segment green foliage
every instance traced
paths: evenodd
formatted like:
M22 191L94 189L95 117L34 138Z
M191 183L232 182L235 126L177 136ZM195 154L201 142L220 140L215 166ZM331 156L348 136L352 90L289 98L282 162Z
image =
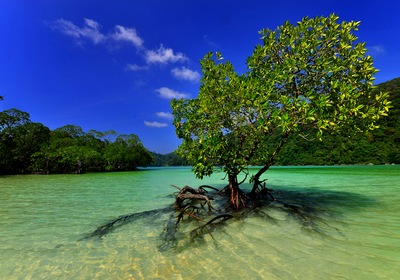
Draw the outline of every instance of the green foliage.
M152 152L153 162L149 165L152 166L191 166L190 162L183 157L179 155L175 152L169 153L164 155L162 154Z
M359 134L348 133L347 131L336 135L326 135L323 142L319 141L306 141L302 138L298 136L290 137L287 143L280 153L276 161L276 165L323 165L346 164L375 164L400 163L400 78L392 80L376 86L375 92L388 92L390 101L392 106L387 116L379 119L376 124L380 127L375 130ZM303 135L313 135L315 131L303 131Z
M364 131L376 128L379 118L387 115L390 105L386 93L374 92L373 77L377 70L373 66L372 58L368 55L364 43L359 43L354 33L358 28L359 22L339 22L336 14L328 17L304 18L294 26L288 21L274 31L266 29L260 32L263 44L256 46L252 54L247 60L248 72L242 75L236 73L231 63L222 61L222 56L218 52L214 60L212 53L207 54L201 61L202 75L200 90L197 98L189 100L173 100L171 103L177 135L183 140L178 152L192 162L195 175L199 178L212 174L214 166L221 165L230 178L234 178L247 165L256 162L265 166L257 178L271 165L289 137L301 136L305 131L315 134L306 136L320 138L329 133Z
M105 159L107 163L106 170L131 170L136 168L139 162L142 165L149 165L152 161L152 156L144 147L137 136L133 134L129 135L121 135L116 138L115 142L108 144L105 150L104 155Z
M40 173L78 173L90 171L101 171L102 154L100 150L105 148L101 141L88 134L84 133L80 126L66 125L52 131L49 143L31 156L34 160L31 169L33 172Z
M0 112L0 131L9 130L13 128L30 122L30 117L28 113L19 110L14 108L7 110Z
M139 166L145 166L150 164L152 160L151 154L142 144L139 138L135 134L127 135L119 135L113 143L104 138L104 135L108 135L108 132L103 133L94 131L93 130L88 133L83 132L82 127L68 125L52 131L52 136L49 145L45 147L33 155L36 164L31 167L34 172L47 173L76 173L87 172L110 171L125 171L134 170ZM103 140L96 137L100 136ZM113 134L117 134L114 130Z
M29 167L31 164L31 155L38 150L49 141L50 135L50 130L46 127L39 123L34 123L30 121L29 114L16 109L11 109L0 112L0 174L27 173L29 172Z
M147 166L153 161L150 153L142 144L139 138L135 135L118 135L116 131L98 132L93 130L88 133L84 132L81 127L72 125L63 126L52 131L40 123L34 123L30 121L29 114L16 109L0 112L0 174L45 173L74 173L108 171L122 171L135 170L137 166ZM113 136L119 136L113 141Z

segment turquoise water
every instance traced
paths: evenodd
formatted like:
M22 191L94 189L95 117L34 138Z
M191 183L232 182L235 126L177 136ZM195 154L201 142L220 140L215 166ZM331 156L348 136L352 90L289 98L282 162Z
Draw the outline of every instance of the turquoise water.
M222 173L202 181L196 180L188 168L170 168L150 169L138 172L72 175L28 176L0 176L0 279L398 279L400 272L400 166L354 166L349 167L275 167L268 171L268 187L276 190L275 195L279 200L308 209L309 216L305 219L272 205L261 210L264 216L248 214L245 218L235 217L213 232L193 241L188 238L189 229L183 225L179 230L179 242L176 247L164 251L159 249L163 242L160 236L170 216L167 212L144 216L134 222L125 224L102 238L82 239L99 226L121 215L168 207L173 202L172 193L176 191L170 184L180 186L189 185L196 187L204 183L223 188Z

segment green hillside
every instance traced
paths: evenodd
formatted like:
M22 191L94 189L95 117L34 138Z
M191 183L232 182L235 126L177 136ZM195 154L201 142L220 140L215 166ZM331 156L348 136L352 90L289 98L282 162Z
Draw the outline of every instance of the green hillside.
M389 112L388 116L379 120L379 129L363 134L355 134L357 135L345 134L332 136L332 135L325 136L322 141L308 141L301 137L292 137L280 153L276 163L278 165L324 165L347 164L377 164L400 163L400 77L390 81L377 85L376 91L384 91L390 93L390 98L393 107Z

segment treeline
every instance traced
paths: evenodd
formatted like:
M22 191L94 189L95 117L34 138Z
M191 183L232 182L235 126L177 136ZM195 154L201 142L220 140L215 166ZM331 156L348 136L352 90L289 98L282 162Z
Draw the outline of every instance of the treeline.
M389 110L388 116L380 119L378 122L379 128L364 134L354 134L350 132L339 135L325 135L322 141L315 140L309 141L304 138L299 136L290 138L288 142L282 150L279 155L276 162L277 165L325 165L348 164L400 164L400 78L399 78L377 85L376 91L390 92L390 99L393 107ZM303 132L303 136L312 135L316 135L312 130Z
M152 152L153 160L153 162L149 165L152 166L188 166L192 164L189 161L182 157L178 155L174 152L166 154L161 154Z
M52 130L40 123L32 122L28 113L14 108L0 112L0 174L16 174L39 173L43 174L56 173L73 173L135 170L137 166L148 166L153 160L151 153L144 147L139 138L134 134L126 135L118 133L112 130L105 132L94 131L84 132L80 126L68 125Z
M164 155L147 151L136 134L121 135L112 130L105 132L94 131L84 132L80 126L69 125L52 130L40 123L32 122L28 113L15 109L10 109L0 112L0 174L55 173L72 173L135 170L137 166L175 166L192 165L187 160L174 153ZM379 129L363 134L346 133L339 135L325 135L322 142L312 138L314 132L310 130L303 133L305 137L291 136L277 158L276 165L325 165L348 164L400 164L400 78L392 80L378 85L376 90L389 92L392 107L387 116L378 121ZM271 139L271 146L276 145L279 139ZM256 166L262 163L253 162ZM307 140L307 134L312 136Z

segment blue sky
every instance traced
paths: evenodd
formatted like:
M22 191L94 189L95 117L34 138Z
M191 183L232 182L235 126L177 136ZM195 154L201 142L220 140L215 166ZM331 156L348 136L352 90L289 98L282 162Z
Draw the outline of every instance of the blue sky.
M399 21L400 1L303 0L269 1L263 0L231 1L125 0L108 1L104 0L1 0L0 7L0 93L5 98L0 103L0 110L15 108L28 112L33 122L40 122L52 129L69 124L81 126L85 132L91 129L102 131L113 129L122 134L136 133L149 150L161 153L173 152L181 142L175 135L171 117L170 100L175 97L196 98L199 86L200 70L199 60L209 51L220 51L226 60L231 61L238 72L244 72L246 58L250 55L255 45L260 43L258 31L264 28L274 29L288 20L294 23L304 17L325 16L335 12L341 19L361 21L360 30L356 33L360 41L366 42L375 64L380 71L376 76L377 83L384 82L400 76L400 25Z

